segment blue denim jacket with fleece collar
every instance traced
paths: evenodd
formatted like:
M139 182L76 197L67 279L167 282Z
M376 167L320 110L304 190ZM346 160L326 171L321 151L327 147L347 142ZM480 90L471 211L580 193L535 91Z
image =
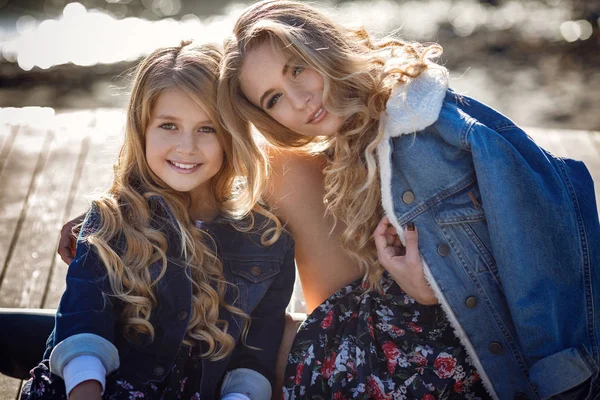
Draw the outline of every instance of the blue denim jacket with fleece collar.
M561 394L567 398L597 398L600 394L599 370L600 326L600 231L592 178L582 162L554 156L538 146L509 119L481 103L448 89L448 73L443 67L432 66L416 79L394 88L383 119L385 136L378 147L383 208L402 237L402 227L412 220L419 231L419 245L426 276L491 395L500 399L550 398Z
M51 372L60 376L65 365L76 356L90 354L100 359L109 374L118 368L121 374L137 384L162 381L171 369L186 333L191 314L192 284L188 277L189 269L181 258L180 241L174 217L160 196L149 198L152 215L151 226L165 234L168 242L166 272L155 288L157 306L153 309L150 320L155 330L155 338L151 343L145 335L132 342L125 339L119 315L122 305L120 301L105 295L111 293L105 268L95 249L80 237L84 233L98 229L100 216L94 204L83 223L75 257L68 269L66 290L62 297L56 316L55 328L49 339L45 357L50 359ZM246 339L247 346L240 341L243 319L221 308L219 318L228 322L228 332L238 344L229 356L219 361L202 360L201 399L215 399L230 393L242 393L253 399L270 399L275 376L276 358L285 323L285 310L292 294L295 277L294 244L290 235L285 232L272 246L261 246L261 235L267 218L254 213L255 227L250 232L239 232L224 217L202 224L200 228L211 236L206 242L222 261L224 277L230 283L225 296L226 302L235 305L250 315L252 321ZM150 276L158 276L161 266L159 261L149 266ZM116 237L114 247L123 250L124 241Z

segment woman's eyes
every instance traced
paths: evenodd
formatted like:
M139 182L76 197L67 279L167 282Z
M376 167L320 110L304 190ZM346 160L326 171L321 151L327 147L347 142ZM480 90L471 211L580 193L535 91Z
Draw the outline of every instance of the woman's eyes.
M270 98L267 104L267 109L271 109L277 102L281 96L281 94L276 94Z
M281 96L281 94L275 94L274 96L270 98L267 104L267 109L271 109L277 102ZM291 73L292 78L295 78L301 73L305 70L305 68L300 66L296 66L292 68Z
M293 68L292 73L292 77L294 77L294 78L299 74L304 71L304 67L298 66L297 66Z

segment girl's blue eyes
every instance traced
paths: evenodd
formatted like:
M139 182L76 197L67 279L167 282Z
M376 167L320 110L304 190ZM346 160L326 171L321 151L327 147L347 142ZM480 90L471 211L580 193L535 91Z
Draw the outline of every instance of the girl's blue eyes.
M167 130L177 130L177 126L175 124L171 123L164 123L158 126L161 128ZM203 126L198 129L199 132L210 133L215 133L216 131L213 127L207 126Z
M281 96L281 94L276 94L270 98L266 106L267 109L271 109L277 102ZM292 68L291 73L292 78L296 78L299 74L303 72L305 68L300 66L297 66Z
M175 130L176 128L176 126L174 124L170 123L164 123L159 126L159 127L166 130Z

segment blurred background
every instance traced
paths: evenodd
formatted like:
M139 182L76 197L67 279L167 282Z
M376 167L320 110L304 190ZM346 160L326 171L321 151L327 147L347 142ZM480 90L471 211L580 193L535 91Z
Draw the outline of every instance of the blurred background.
M342 22L365 25L373 33L386 33L399 28L399 34L407 39L440 43L445 49L442 62L452 71L452 85L455 89L489 103L522 125L541 127L600 130L600 0L488 0L360 1L316 1L337 15ZM237 16L247 4L225 0L81 0L77 2L66 0L0 0L0 107L4 109L0 118L9 118L18 108L31 106L46 107L53 111L102 108L120 108L125 104L128 79L124 72L134 66L137 60L159 46L176 44L185 38L219 43L228 35Z

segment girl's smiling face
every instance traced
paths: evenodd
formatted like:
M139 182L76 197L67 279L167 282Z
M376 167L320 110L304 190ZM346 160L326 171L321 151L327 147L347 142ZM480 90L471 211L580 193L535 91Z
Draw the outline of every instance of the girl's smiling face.
M182 192L190 192L193 198L196 194L201 196L207 189L207 183L216 175L223 165L224 151L217 137L216 126L205 111L181 90L173 89L162 92L157 99L152 110L149 123L145 135L145 142L146 160L151 170L172 189Z
M265 41L248 52L241 69L240 82L242 91L249 101L261 109L268 115L287 128L301 135L310 136L332 135L338 132L343 123L343 117L332 114L323 107L323 97L324 79L320 73L292 59L287 59L273 49L269 41Z

